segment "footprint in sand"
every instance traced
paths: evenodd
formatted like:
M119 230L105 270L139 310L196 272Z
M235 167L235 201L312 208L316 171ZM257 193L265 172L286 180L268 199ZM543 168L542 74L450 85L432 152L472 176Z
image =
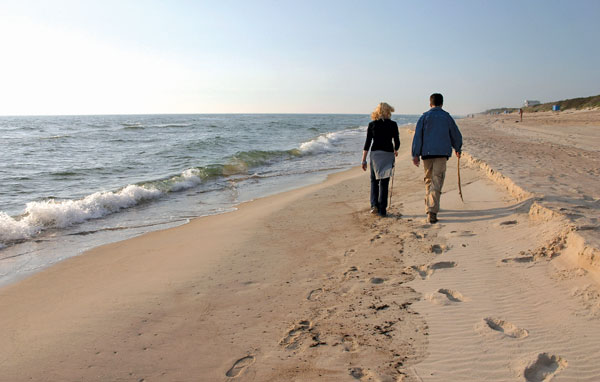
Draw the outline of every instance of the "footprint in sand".
M476 234L471 231L451 231L449 236L467 237L476 236Z
M434 270L441 269L452 268L456 266L456 263L452 261L444 261L442 262L438 262L431 265L430 264L430 269Z
M359 347L359 345L356 338L350 335L345 335L342 339L342 343L343 345L344 351L349 352L354 352L358 351Z
M436 254L440 254L445 250L445 246L439 245L440 244L435 244L431 246L430 249L431 252Z
M349 374L354 378L359 380L364 377L363 369L361 368L353 368L349 369Z
M230 369L226 372L225 376L232 378L239 376L242 371L249 366L254 363L255 359L254 355L249 355L244 357L237 360Z
M489 317L484 319L485 324L491 329L502 333L509 337L519 339L524 338L528 336L528 330L520 328L509 322L502 320L494 318Z
M354 379L362 381L371 381L392 380L390 379L383 379L376 375L371 371L367 369L366 371L365 369L358 367L354 367L356 368L352 368L348 369L349 373Z
M527 382L545 382L549 381L557 374L568 366L568 362L562 357L545 353L541 353L534 362L530 363L524 370L524 376Z
M592 317L600 317L600 291L597 287L590 285L581 288L577 287L571 291L571 295L576 298L577 298L584 308L584 309L576 312L576 315L586 315Z
M517 257L507 258L501 260L501 262L506 264L509 263L530 263L535 261L535 258L532 256L521 256Z
M307 320L301 321L289 330L284 338L280 341L280 345L288 349L296 349L299 344L301 336L312 329L312 322Z
M445 295L447 299L453 302L464 302L465 300L464 296L459 292L448 289L443 288L438 290L438 293Z
M446 261L442 262L438 262L433 264L427 265L416 266L412 266L411 269L415 270L421 277L422 279L426 279L433 274L435 270L442 269L452 268L456 266L456 263L452 261Z
M348 270L343 273L343 279L346 280L347 280L353 277L358 277L356 274L357 271L358 273L358 268L355 266L351 266Z
M422 279L426 279L431 273L430 271L429 273L429 267L425 265L422 265L418 266L412 266L411 269L415 271L420 275Z
M428 234L421 232L417 232L413 231L411 232L407 235L411 237L410 238L418 239L422 239L426 237L427 235Z
M307 295L307 300L313 301L318 299L322 294L323 293L323 289L322 288L318 288L309 292L308 297Z
M581 268L571 268L573 269L569 269L557 270L552 276L553 278L559 280L567 280L585 276L588 272L585 269Z
M518 224L517 220L508 220L506 221L500 222L499 225L502 226L514 225Z
M444 288L442 288L437 291L437 293L433 293L425 295L426 299L434 303L445 305L449 305L455 303L461 303L467 301L467 300L460 292Z

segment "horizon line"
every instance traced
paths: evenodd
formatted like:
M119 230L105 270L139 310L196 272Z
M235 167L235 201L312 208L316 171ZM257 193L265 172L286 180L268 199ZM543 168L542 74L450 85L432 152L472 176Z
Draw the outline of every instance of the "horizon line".
M100 116L138 116L145 115L143 116L174 115L368 115L372 112L360 113L321 113L299 112L289 113L249 112L251 113L243 112L231 112L227 113L111 113L89 114L19 114L0 114L0 118L7 117L55 117ZM415 114L404 114L396 113L395 115L415 116L423 113Z

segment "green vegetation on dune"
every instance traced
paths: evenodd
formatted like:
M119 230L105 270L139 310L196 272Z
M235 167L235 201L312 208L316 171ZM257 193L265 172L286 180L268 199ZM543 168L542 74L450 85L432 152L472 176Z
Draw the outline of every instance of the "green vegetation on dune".
M576 98L551 102L546 103L529 107L523 108L524 112L552 111L553 105L560 105L560 110L575 109L600 108L600 95L596 95L596 96Z
M510 113L514 112L518 112L519 108L514 108L500 107L502 108L498 108L490 109L485 111L484 114L500 114L506 112Z
M600 108L600 94L595 96L575 98L545 103L538 105L522 108L524 112L533 112L552 111L553 105L559 105L561 110L573 109ZM495 114L507 112L511 113L519 111L519 108L513 108L504 107L500 108L496 108L487 110L483 114Z

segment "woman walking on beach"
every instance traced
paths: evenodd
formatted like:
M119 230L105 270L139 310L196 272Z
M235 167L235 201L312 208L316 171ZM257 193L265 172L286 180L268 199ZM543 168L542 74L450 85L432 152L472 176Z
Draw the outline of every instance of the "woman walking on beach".
M367 168L367 155L370 149L371 189L370 199L371 207L371 213L377 213L381 216L386 216L388 190L389 180L393 170L395 158L398 154L398 150L400 146L399 133L397 123L391 120L391 114L395 111L393 107L383 101L375 109L371 115L372 121L368 124L367 134L362 157L362 168L365 172Z

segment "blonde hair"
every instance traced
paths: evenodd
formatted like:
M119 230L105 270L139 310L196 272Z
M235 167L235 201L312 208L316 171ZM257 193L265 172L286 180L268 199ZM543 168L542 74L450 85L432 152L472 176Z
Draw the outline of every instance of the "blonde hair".
M393 107L388 104L384 102L380 102L375 109L371 114L371 120L386 119L390 119L392 114L395 110Z

